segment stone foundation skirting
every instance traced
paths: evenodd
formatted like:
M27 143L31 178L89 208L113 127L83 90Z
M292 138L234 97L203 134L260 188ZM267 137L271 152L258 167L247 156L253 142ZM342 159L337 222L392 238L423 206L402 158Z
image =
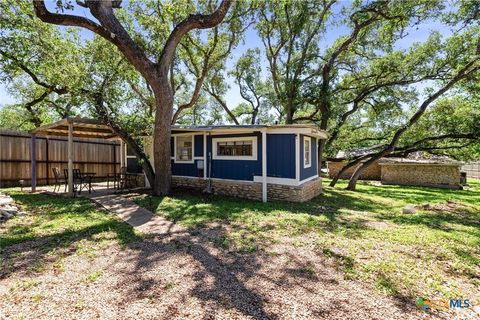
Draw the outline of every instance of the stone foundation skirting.
M267 194L268 200L276 200L298 202L302 202L307 201L319 195L322 189L321 177L308 181L298 186L292 186L276 184L267 184ZM212 179L212 189L214 194L257 200L262 200L262 182L255 182ZM187 188L206 192L208 180L202 178L190 177L184 177L172 176L172 186L179 188Z

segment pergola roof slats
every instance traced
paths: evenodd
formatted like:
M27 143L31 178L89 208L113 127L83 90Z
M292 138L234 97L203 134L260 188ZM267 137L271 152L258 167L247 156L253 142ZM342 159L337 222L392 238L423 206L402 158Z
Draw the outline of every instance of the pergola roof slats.
M117 136L114 132L110 126L103 124L98 121L94 119L90 119L78 117L73 118L66 118L47 125L41 126L29 132L36 134L55 135L68 136L68 132L69 124L73 124L73 131L72 133L74 137L96 138L105 139L109 139L117 137Z

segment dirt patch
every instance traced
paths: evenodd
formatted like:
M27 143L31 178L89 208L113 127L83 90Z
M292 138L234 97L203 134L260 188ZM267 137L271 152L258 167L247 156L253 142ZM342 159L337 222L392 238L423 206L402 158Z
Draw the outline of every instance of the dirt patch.
M328 257L307 245L296 248L287 241L270 246L268 252L260 250L253 253L236 253L218 246L213 240L222 236L221 225L213 229L197 229L185 234L158 237L135 243L122 248L115 244L97 251L94 259L75 254L75 250L62 250L55 254L50 253L46 255L34 246L25 254L43 262L42 270L26 269L25 256L14 252L26 250L20 245L0 254L7 264L14 267L0 279L0 310L7 319L22 316L26 319L64 319L66 314L70 318L137 319L353 319L418 319L420 314L413 302L380 296L362 283L346 280L340 271L332 267Z

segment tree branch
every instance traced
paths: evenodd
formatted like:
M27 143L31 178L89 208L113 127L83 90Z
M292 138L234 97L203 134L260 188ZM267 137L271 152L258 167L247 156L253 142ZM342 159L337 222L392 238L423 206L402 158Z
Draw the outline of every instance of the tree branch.
M233 1L234 0L223 0L219 7L211 14L199 14L191 15L176 26L168 38L160 57L158 67L161 73L168 71L168 68L174 56L177 45L185 34L194 29L205 29L213 27L221 23L229 9Z

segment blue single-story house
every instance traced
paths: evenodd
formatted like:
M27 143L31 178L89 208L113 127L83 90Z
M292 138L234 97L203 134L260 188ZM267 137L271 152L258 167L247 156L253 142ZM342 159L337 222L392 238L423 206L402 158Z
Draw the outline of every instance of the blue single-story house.
M249 125L231 126L222 125L218 126L172 126L171 152L172 180L173 187L188 187L220 194L266 201L269 199L295 201L306 201L318 195L321 191L321 179L318 174L318 144L320 139L326 139L326 133L310 125ZM147 152L153 160L153 154L150 143Z

